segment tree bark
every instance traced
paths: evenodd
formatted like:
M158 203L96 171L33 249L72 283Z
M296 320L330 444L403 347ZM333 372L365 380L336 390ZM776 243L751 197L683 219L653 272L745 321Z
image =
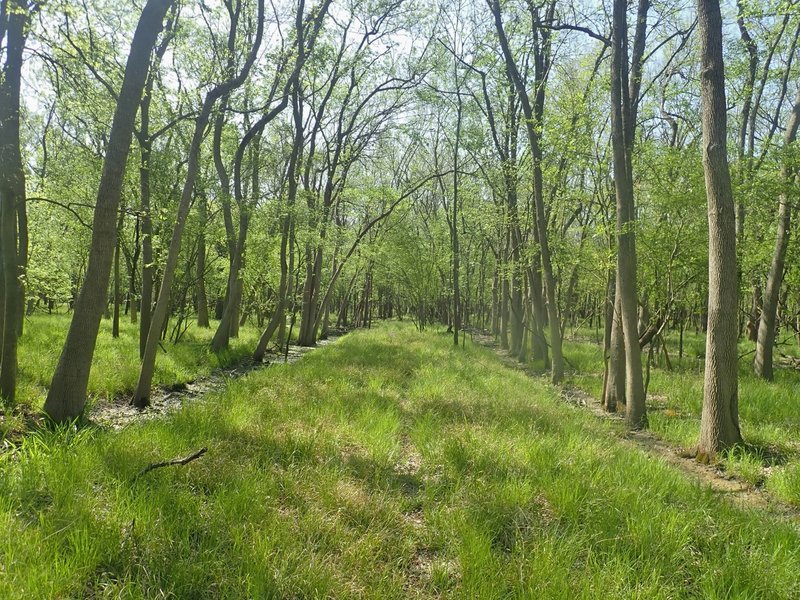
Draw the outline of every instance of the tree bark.
M627 1L615 0L613 13L611 94L612 108L612 137L614 176L617 210L617 282L616 289L621 311L620 315L625 356L625 374L626 422L631 429L639 429L647 426L647 419L641 358L638 337L637 267L636 263L634 194L631 167L631 157L633 126L632 100L630 96L627 33Z
M83 286L75 304L73 317L44 406L45 411L54 421L61 422L73 419L81 414L85 405L89 374L101 318L106 300L113 250L116 244L116 219L136 115L149 69L149 58L163 25L163 20L173 0L148 0L143 10L134 35L114 116L97 196L88 264Z
M706 360L703 403L698 454L701 458L711 457L718 451L741 442L738 414L738 329L737 322L738 292L735 209L727 157L727 124L724 70L722 47L722 23L719 0L698 0L698 16L701 44L701 110L703 137L703 163L708 204L709 256L708 326L706 340Z
M773 380L773 350L776 332L776 319L781 285L783 280L786 256L791 230L791 219L792 205L787 193L785 192L780 195L775 247L763 299L757 335L756 355L754 361L754 368L757 376L767 380ZM795 142L800 121L800 91L797 96L784 136L784 149L788 153L791 145ZM790 163L787 155L782 166L782 177L786 185L791 185L796 175L796 167Z
M27 238L23 241L19 226L20 206L24 212L25 196L25 173L22 161L20 139L20 102L21 74L27 27L32 13L37 7L18 0L11 0L2 4L0 19L4 24L6 37L5 57L0 84L0 259L3 282L0 328L0 400L10 405L15 402L18 360L17 347L24 315L24 292L21 281L25 262L19 252L27 252Z
M200 228L196 264L196 291L197 313L197 326L203 328L209 328L210 324L209 322L208 301L205 284L206 258L206 244L205 233L208 217L208 212L205 195L198 198L198 207L200 214Z
M263 34L264 0L259 0L258 9L258 20L256 37L241 71L235 76L211 89L206 96L199 114L196 118L194 131L190 145L186 176L179 204L174 228L168 251L159 293L148 332L140 373L132 403L138 408L143 408L149 405L157 348L167 316L171 288L177 267L182 241L183 233L190 208L195 183L198 173L201 148L207 126L212 110L218 99L243 84L256 58Z

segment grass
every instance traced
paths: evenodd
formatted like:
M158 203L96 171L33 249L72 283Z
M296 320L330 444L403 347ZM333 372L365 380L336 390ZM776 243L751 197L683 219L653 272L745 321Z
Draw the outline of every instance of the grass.
M227 366L250 356L257 343L259 332L252 326L242 327L239 338L231 341L231 348L216 355L209 349L216 322L208 330L191 325L178 344L165 342L157 357L154 381L155 385L170 385L182 383L207 375L216 368ZM21 339L19 348L18 403L37 409L41 408L69 327L71 315L55 314L51 315L36 315L27 319L25 333ZM114 339L111 334L111 321L103 319L95 350L88 388L89 396L112 397L133 392L139 375L138 325L122 319L119 338Z
M475 346L453 349L448 337L394 324L352 334L292 365L278 365L247 375L207 402L196 403L163 420L132 426L118 433L68 429L31 435L17 454L0 457L0 597L5 598L648 598L791 598L800 595L800 535L796 527L762 513L741 511L656 459L617 442L619 429L560 402L551 386L503 366L494 352ZM158 469L136 480L136 473L150 462L186 455L204 445L210 451L187 466Z
M769 382L754 377L752 367L752 342L742 341L740 345L739 400L740 424L746 444L721 457L720 466L755 485L764 485L781 500L800 506L800 414L795 401L800 391L800 374L792 369L776 367L775 381ZM703 394L703 376L704 336L687 332L684 359L677 359L677 340L670 336L667 341L671 356L672 370L668 370L662 355L652 368L648 394L649 428L658 436L679 447L690 448L697 445ZM599 399L602 389L602 353L599 345L588 340L587 331L575 340L565 342L565 354L575 367L568 384L581 388ZM781 350L791 355L797 353L800 347L794 346Z

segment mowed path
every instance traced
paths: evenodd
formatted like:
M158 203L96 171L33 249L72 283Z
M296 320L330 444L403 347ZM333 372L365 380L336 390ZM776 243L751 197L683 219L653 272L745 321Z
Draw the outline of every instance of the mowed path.
M454 349L446 335L415 332L411 326L393 324L351 334L293 364L255 372L229 386L215 401L190 406L166 420L86 436L65 449L45 439L43 449L1 467L0 597L90 597L277 598L791 598L800 596L800 535L793 524L760 511L741 509L660 459L618 439L618 427L566 406L553 388L504 365L492 351L475 345ZM203 445L209 452L189 465L159 469L135 480L135 474L150 462L183 455Z

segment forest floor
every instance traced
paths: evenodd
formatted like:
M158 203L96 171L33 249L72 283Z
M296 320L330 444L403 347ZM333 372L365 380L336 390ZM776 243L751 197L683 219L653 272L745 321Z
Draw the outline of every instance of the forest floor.
M292 364L251 371L200 402L190 403L174 413L115 431L104 428L65 429L28 435L18 452L0 456L0 597L5 598L627 598L795 598L800 596L800 530L790 518L738 504L659 457L622 439L623 425L568 406L553 386L509 367L494 351L471 343L455 349L449 337L435 332L417 333L410 325L389 323L368 331L356 331ZM196 455L203 448L208 450L192 462L143 472L150 464Z
M315 347L302 347L291 343L283 354L268 352L261 363L255 363L248 357L242 359L238 362L217 369L206 376L196 379L167 386L156 387L150 399L150 406L144 409L139 409L131 405L129 395L122 394L112 398L104 398L94 404L88 412L88 420L102 427L109 427L117 430L139 421L159 418L178 410L188 403L206 398L222 390L233 381L253 371L274 364L294 364L309 352L332 343L340 336L334 335L326 339L318 341Z
M126 424L132 420L160 414L181 405L182 395L193 387L201 391L206 381L215 385L250 368L250 358L261 331L249 325L242 327L238 338L232 339L229 348L216 354L211 351L210 344L216 322L209 328L199 328L191 324L177 342L164 341L157 356L154 383L153 408L143 413L127 407L127 403L134 390L139 373L138 325L126 319L121 322L120 338L112 338L110 320L103 319L93 359L88 388L89 397L87 415L109 426ZM13 410L7 411L0 407L0 451L16 446L29 430L41 425L41 407L70 323L70 314L37 315L26 319L26 329L19 348L19 362L17 404Z
M737 474L734 470L726 469L723 461L710 464L698 462L692 449L671 444L650 430L631 431L624 428L619 434L622 441L630 443L651 454L663 459L697 481L702 485L706 485L718 493L724 494L732 501L745 507L766 510L795 521L800 525L800 509L796 506L786 502L768 492L763 486ZM624 405L623 412L610 413L604 410L598 398L580 388L563 386L560 391L561 398L569 404L588 411L598 418L624 423ZM531 370L529 365L523 365L498 345L494 337L484 332L477 331L470 333L473 341L494 350L508 367L520 370L537 378L542 376L541 372Z

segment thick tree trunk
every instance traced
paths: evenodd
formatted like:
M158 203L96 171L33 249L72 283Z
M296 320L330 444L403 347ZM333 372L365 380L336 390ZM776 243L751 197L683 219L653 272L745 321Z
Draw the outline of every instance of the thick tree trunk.
M701 43L701 107L703 138L703 162L708 203L709 241L709 270L708 327L706 339L706 362L703 403L698 451L700 458L713 456L717 452L742 441L738 416L738 335L737 318L738 296L735 208L727 159L727 125L724 68L722 49L722 23L719 0L698 0L698 15Z
M783 279L787 251L791 229L791 218L792 206L788 195L785 191L780 197L777 229L775 246L762 304L761 317L759 323L754 367L756 375L767 380L773 380L773 347L775 343L776 327L776 319L779 301L779 294ZM798 93L784 137L784 144L786 151L795 142L800 121L800 91ZM791 185L796 175L796 168L791 164L787 164L787 157L782 168L782 177L786 186Z
M89 260L83 286L75 304L72 322L50 386L44 408L52 420L60 422L76 418L81 414L85 405L89 374L101 318L106 300L113 251L116 244L116 219L136 115L149 68L149 58L172 0L148 0L140 17L133 39L113 120L95 207Z

